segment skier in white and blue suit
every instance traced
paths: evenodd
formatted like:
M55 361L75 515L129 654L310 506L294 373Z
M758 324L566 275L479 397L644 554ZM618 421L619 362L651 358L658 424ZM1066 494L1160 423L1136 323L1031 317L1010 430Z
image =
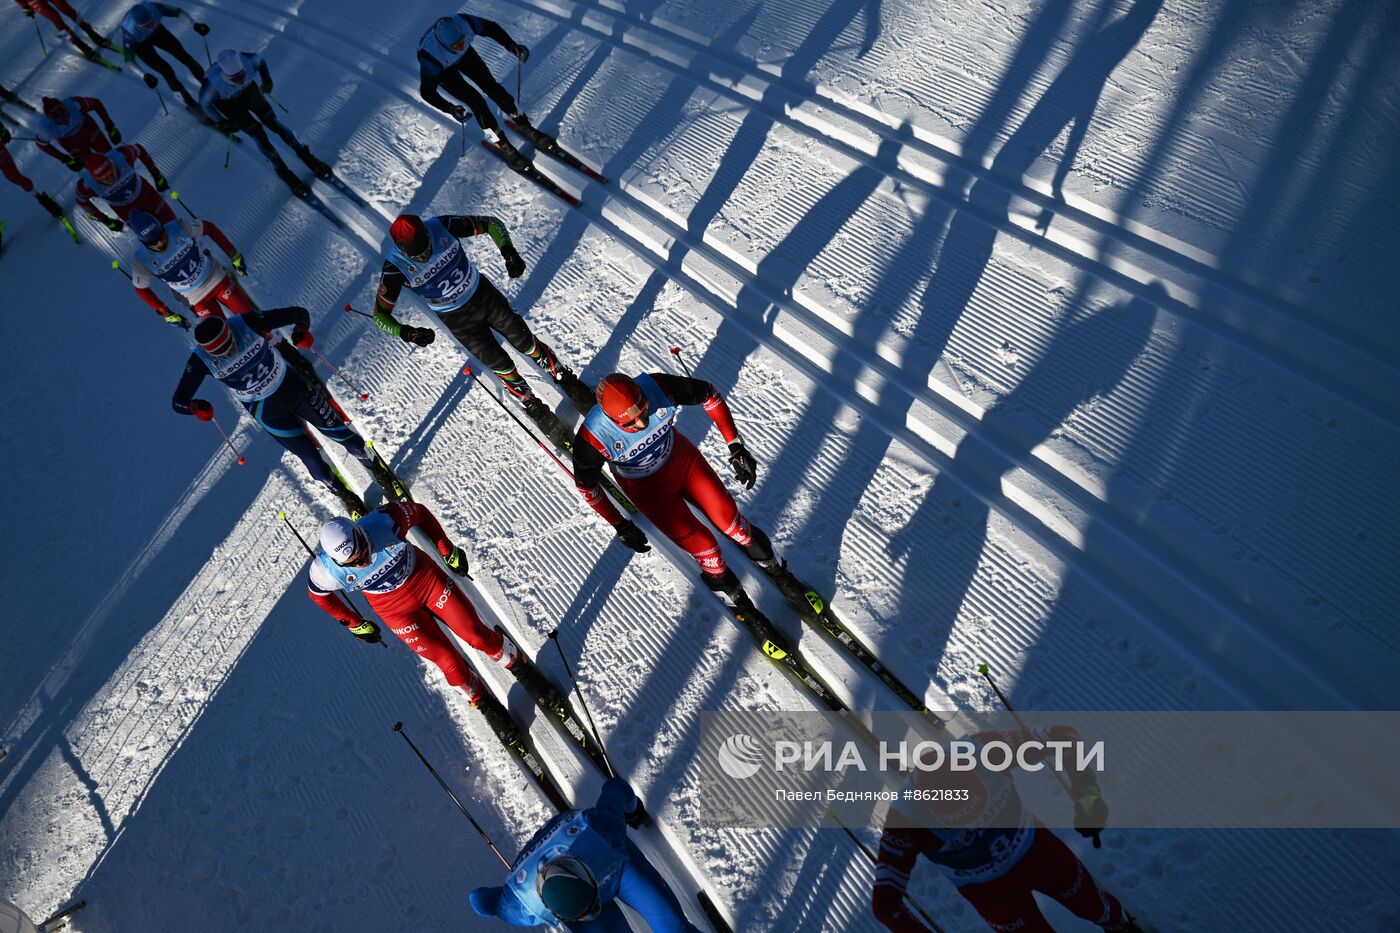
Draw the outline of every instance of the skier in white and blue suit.
M554 817L537 832L516 859L504 886L474 889L469 898L478 915L499 919L516 926L562 925L572 933L626 933L632 929L618 905L619 900L641 915L654 933L700 933L685 917L682 907L661 876L627 835L627 827L645 818L637 799L626 781L614 777L606 782L594 807L584 810L569 810Z

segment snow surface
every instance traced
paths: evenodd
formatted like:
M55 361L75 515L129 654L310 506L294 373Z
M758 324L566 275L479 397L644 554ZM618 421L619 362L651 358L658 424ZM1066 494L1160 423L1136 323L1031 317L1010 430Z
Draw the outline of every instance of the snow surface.
M700 710L811 708L697 585L692 564L668 549L632 557L460 371L467 358L448 338L414 353L338 309L370 299L389 220L399 211L493 213L507 222L531 270L506 289L530 322L584 377L667 368L672 344L725 393L763 470L743 507L934 708L995 706L974 665L989 661L1015 705L1050 709L1396 708L1400 666L1396 250L1400 240L1400 6L1380 2L779 0L527 0L473 4L532 47L523 98L533 119L615 179L606 189L539 162L585 195L573 212L495 162L417 98L412 48L441 7L418 0L193 0L185 7L215 27L210 43L264 52L293 125L375 209L315 186L349 231L291 199L249 142L232 153L176 106L167 117L132 73L107 73L54 46L45 60L17 10L1 11L0 81L24 95L83 93L104 99L127 137L148 145L188 204L220 225L249 256L256 301L311 307L320 350L373 392L352 413L471 555L481 604L562 677L544 636L558 624L611 753L665 830L647 837L685 894L704 884L741 930L878 930L867 906L872 869L840 832L715 831L690 801ZM284 508L307 534L334 506L243 418L248 466L234 468L213 431L167 407L186 344L151 315L110 267L133 243L80 220L81 248L7 184L2 329L7 538L3 559L24 585L11 592L0 698L0 893L38 917L81 895L78 931L482 929L465 896L501 870L390 727L399 719L501 845L513 852L550 811L456 693L406 651L364 647L331 626L303 595L304 553L274 516ZM1101 851L1070 841L1104 884L1163 930L1392 930L1400 928L1400 839L1392 832L1106 832ZM898 706L809 632L802 645L856 705ZM949 931L984 928L960 898L923 865L915 892ZM15 142L11 150L39 186L71 200L73 181L54 161ZM598 780L553 748L586 803ZM112 30L126 5L87 3L88 18ZM499 284L503 267L485 242L472 251ZM225 394L206 388L226 426L237 410ZM488 43L485 53L509 87L512 65ZM1057 929L1085 928L1048 907Z

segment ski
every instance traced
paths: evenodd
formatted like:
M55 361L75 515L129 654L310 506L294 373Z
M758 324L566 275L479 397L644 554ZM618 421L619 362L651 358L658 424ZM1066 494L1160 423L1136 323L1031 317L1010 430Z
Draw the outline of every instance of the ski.
M373 441L366 440L366 445L370 452L377 469L371 471L374 475L375 482L379 485L389 499L396 502L413 502L411 491L406 483L401 479L397 475L379 453Z
M332 223L337 228L347 233L351 232L346 222L333 212L315 193L308 190L304 195L297 195L297 197Z
M517 663L520 669L512 667L511 672L541 710L549 717L557 720L565 733L584 751L603 775L611 774L611 770L601 748L582 726L567 699L539 670L533 661L523 655Z
M122 52L122 47L114 43L105 36L99 33L87 22L82 22L80 26L92 42L101 47L109 51Z
M847 707L825 682L811 670L795 649L789 649L780 642L770 620L760 610L742 611L721 597L721 601L736 619L752 637L764 655L776 666L802 687L827 709L833 712L847 712Z
M517 758L531 775L552 804L560 811L571 809L571 805L556 783L552 776L548 774L505 707L490 692L485 692L476 707L506 749Z
M532 165L519 168L511 166L504 153L499 147L483 138L481 145L514 171L526 178L534 182L542 188L573 207L579 206L580 202L578 198L564 189L558 184Z
M601 173L561 146L556 139L534 128L527 130L518 125L514 120L506 119L505 125L530 143L538 151L578 171L599 183L606 184L610 180Z
M712 925L716 933L733 933L732 928L709 896L708 892L701 890L696 893L697 900L703 912Z
M375 210L360 194L352 189L341 179L333 174L319 179L342 195L356 204L361 208L368 211Z
M80 900L58 911L37 925L41 933L54 933L67 925L67 919L86 906L86 900Z
M79 56L88 61L119 73L123 71L122 67L106 59L99 53L95 49L89 54L85 54L81 52L77 52Z
M71 237L76 244L80 245L83 241L76 230L71 220L65 215L60 215L57 219L59 223Z
M19 121L0 110L0 119L17 127L21 127L22 125Z
M841 647L855 660L872 672L889 690L914 711L929 715L941 728L942 722L928 710L921 698L901 682L850 629L817 591L796 577L784 562L778 574L767 574L803 621L820 631Z

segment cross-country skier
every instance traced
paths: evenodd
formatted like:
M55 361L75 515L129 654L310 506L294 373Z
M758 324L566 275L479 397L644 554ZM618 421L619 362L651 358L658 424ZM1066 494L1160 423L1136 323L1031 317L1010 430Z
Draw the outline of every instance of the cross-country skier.
M426 218L405 214L394 221L389 232L394 243L382 268L374 309L375 324L390 335L423 347L433 342L434 330L405 326L394 318L393 311L405 284L422 299L465 348L493 370L510 393L520 400L527 414L561 447L570 440L554 413L536 397L492 332L497 332L549 374L582 413L592 406L593 394L544 342L539 340L494 284L476 268L460 239L486 233L498 246L510 277L523 275L526 263L512 245L506 226L493 216L443 215Z
M40 103L44 116L36 131L36 147L61 162L73 172L82 170L82 160L91 152L110 152L113 144L121 142L121 134L101 101L91 97L70 97L61 99L45 96ZM105 128L106 136L93 118L92 114L97 114Z
M434 515L420 503L403 502L384 505L355 521L337 517L325 523L320 530L321 550L310 566L309 595L318 606L351 629L361 640L378 641L378 630L335 596L335 591L362 592L387 626L417 653L438 667L450 685L462 688L472 706L478 706L487 694L484 686L451 640L438 625L440 621L475 649L510 670L522 659L518 647L497 628L487 628L459 587L438 568L428 555L406 540L411 529L420 526L454 574L465 575L469 565L462 549L452 543Z
M481 88L524 132L534 129L512 96L493 77L488 67L470 44L477 35L495 42L523 63L528 58L529 48L513 40L497 22L477 16L459 13L439 18L420 39L417 57L420 70L420 93L424 101L460 122L465 122L468 108L479 125L500 148L508 164L518 171L531 163L511 145L477 88ZM465 103L466 107L446 100L439 91L445 91Z
M142 300L169 323L182 327L184 319L169 308L151 288L154 279L160 279L186 302L199 317L223 316L224 308L238 316L255 310L254 305L232 276L200 243L200 236L208 236L229 256L233 267L240 275L247 275L249 264L219 227L209 221L177 219L164 223L147 211L135 210L128 216L132 231L141 243L134 253L132 264L132 285Z
M718 529L735 542L771 577L783 573L784 565L775 555L766 533L743 517L734 499L695 445L674 427L681 406L701 404L730 448L730 463L738 480L751 489L757 477L757 462L742 441L727 404L712 384L702 380L656 373L631 378L616 372L599 381L596 405L583 420L571 449L576 486L590 506L612 525L622 544L640 553L650 549L645 533L616 509L600 485L604 463L608 463L619 487L662 533L697 559L706 586L729 597L739 614L754 613L754 607L732 570L728 568L716 538L691 509L692 504Z
M17 4L28 18L32 18L38 14L49 20L60 34L65 35L84 57L94 60L98 58L98 52L82 40L74 29L64 22L61 16L66 16L78 25L93 43L99 47L114 47L83 18L76 11L66 0L16 0Z
M35 193L33 182L19 170L7 148L8 143L12 140L12 135L6 127L0 124L0 174L27 193L33 193L35 198L42 207L56 219L63 219L62 209L50 195L41 191Z
M304 379L262 335L280 327L293 326L292 340L297 347L308 348L315 342L309 328L309 312L303 307L290 307L259 312L252 311L226 319L208 316L194 327L195 350L189 358L171 401L175 412L211 421L214 415L211 403L194 397L204 379L211 375L228 387L258 425L303 462L312 478L329 489L352 515L366 515L367 509L358 495L344 486L319 454L316 443L306 432L303 424L315 427L321 434L342 446L366 467L387 496L394 497L395 478L367 448L362 438L348 426L320 384Z
M130 8L121 22L122 54L129 66L136 58L149 70L161 75L169 86L184 102L187 107L198 111L198 101L177 78L171 65L157 53L162 51L174 57L188 69L197 86L204 80L205 68L160 21L165 17L178 18L183 16L189 19L195 33L206 37L211 29L205 24L197 21L180 8L163 3L140 2ZM155 88L157 84L154 75L147 73L143 78L148 87Z
M208 70L199 101L205 112L226 131L240 130L250 136L281 178L298 197L306 197L310 188L286 164L273 145L264 127L270 129L283 139L318 178L326 179L332 175L332 167L317 158L276 115L264 95L272 91L273 81L266 63L260 55L226 49L216 55L215 66Z
M136 211L143 211L156 217L161 224L175 223L176 216L167 202L159 195L170 186L145 147L139 144L128 144L117 147L111 154L90 153L84 161L84 167L76 187L76 203L92 218L115 232L121 232L125 221ZM118 217L109 217L93 204L93 197L101 198ZM154 183L149 182L138 172L138 163L146 167Z
M518 855L503 886L475 888L469 898L477 915L505 921L515 926L560 925L577 933L624 933L632 929L618 903L626 904L646 921L653 933L698 933L666 882L627 835L628 825L641 825L642 813L638 800L626 781L614 777L605 782L595 806L582 810L568 810L558 814L541 827Z
M915 771L890 808L880 843L871 905L878 920L894 933L928 933L929 928L905 906L903 896L920 855L932 862L994 930L1015 930L1019 933L1054 933L1032 896L1037 891L1058 901L1076 915L1108 931L1142 931L1113 895L1101 889L1074 853L1024 807L1010 772L979 769L972 771ZM1109 813L1091 773L1084 770L1067 775L1076 801L1075 823L1078 833L1090 838L1101 831ZM1013 732L984 732L967 737L974 742L1003 741L1014 747L1047 737L1017 730ZM1079 735L1069 726L1055 726L1047 730L1049 739L1075 741ZM948 799L913 799L912 790L928 791L936 789ZM951 790L966 791L965 795L943 793Z

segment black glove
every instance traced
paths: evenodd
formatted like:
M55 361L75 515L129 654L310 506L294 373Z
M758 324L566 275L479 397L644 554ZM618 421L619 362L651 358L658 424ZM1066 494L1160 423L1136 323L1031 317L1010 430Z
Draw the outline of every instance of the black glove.
M26 7L22 10L25 16L31 18L31 19L35 17L35 11Z
M460 104L454 104L450 106L450 112L454 118L460 123L466 123L470 118L467 109Z
M273 87L273 82L270 78L259 86L262 94L271 94Z
M1075 829L1082 837L1094 839L1097 847L1099 834L1106 825L1108 814L1108 809L1097 786L1091 785L1078 791L1075 803Z
M193 31L200 36L207 36L210 32L210 28L207 24L199 22L193 22L192 27Z
M617 537L626 547L638 553L648 552L651 548L644 532L628 519L624 519L614 527Z
M520 63L526 62L529 56L529 48L522 44L516 42L513 53Z
M403 325L400 329L399 336L404 342L413 344L420 347L427 347L435 341L435 330L425 327L419 328Z
M166 191L169 187L168 181L164 176L157 173L154 178L154 184L157 191L162 192Z
M505 262L507 273L510 278L518 278L525 272L526 266L524 259L510 243L501 247L501 253Z
M735 475L739 482L744 485L746 489L752 489L756 481L758 464L755 458L747 449L741 440L736 440L729 443L730 454L729 459Z
M347 626L350 632L360 641L373 644L381 641L381 636L378 628L371 620L361 619L359 623L355 625Z
M80 162L70 156L64 159L64 164L71 172L78 172L82 170L82 167Z
M154 75L148 74L144 74L143 80L147 87L151 89L156 89L158 85L158 80Z
M215 128L219 133L227 135L238 131L240 127L231 121L227 120L223 120L215 123Z
M468 576L469 565L467 556L460 546L453 545L449 554L444 557L444 561L451 570L459 576Z
M117 218L101 218L101 221L111 232L121 232L124 228L123 222Z
M652 824L652 819L645 809L640 798L636 798L635 805L625 816L625 821L627 826L634 829L638 829Z
M107 134L112 143L119 144L121 140L121 134L118 128L114 125L107 130Z

